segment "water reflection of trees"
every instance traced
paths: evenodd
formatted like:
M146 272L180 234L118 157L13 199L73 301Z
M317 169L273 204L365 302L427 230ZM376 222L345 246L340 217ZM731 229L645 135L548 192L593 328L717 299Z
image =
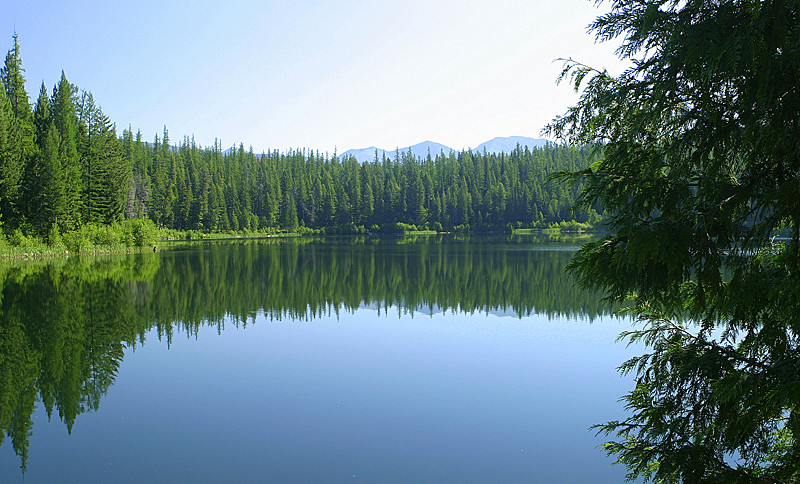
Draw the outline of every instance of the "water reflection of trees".
M576 289L562 273L572 253L540 240L505 238L501 244L465 239L375 239L366 237L333 239L259 240L188 244L169 252L31 262L4 263L0 268L0 444L9 437L25 471L34 407L40 401L50 418L56 412L70 432L78 414L96 409L115 379L126 348L143 341L146 333L152 329L169 344L177 331L194 336L202 325L246 324L262 313L269 318L310 320L333 311L351 311L364 306L429 313L434 311L495 312L524 316L537 313L549 316L596 317L602 310L597 296Z
M101 399L113 383L126 347L148 329L130 296L130 287L138 281L152 280L158 268L158 259L139 254L126 257L58 260L3 264L0 268L0 418L0 445L6 436L11 438L15 452L20 456L23 472L27 463L28 440L32 430L32 415L37 401L42 403L50 419L55 411L70 432L77 416L88 410L97 410Z

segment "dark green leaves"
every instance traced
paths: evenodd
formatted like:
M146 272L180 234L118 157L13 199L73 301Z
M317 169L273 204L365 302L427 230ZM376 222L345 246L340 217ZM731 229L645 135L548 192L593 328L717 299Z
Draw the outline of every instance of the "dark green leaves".
M562 75L582 91L580 102L547 128L551 134L597 146L602 155L590 170L573 173L568 179L585 183L578 202L581 207L598 207L608 214L610 236L583 249L570 265L582 284L606 291L613 301L632 299L642 328L626 335L649 345L651 353L627 362L621 369L636 374L637 387L624 398L632 415L624 422L611 422L598 428L619 438L605 447L629 468L630 475L662 482L793 482L800 479L798 435L800 336L800 214L800 92L797 88L797 69L800 64L800 4L780 1L666 2L643 0L611 2L612 11L590 25L600 40L623 38L618 54L631 61L631 68L616 78L571 61Z

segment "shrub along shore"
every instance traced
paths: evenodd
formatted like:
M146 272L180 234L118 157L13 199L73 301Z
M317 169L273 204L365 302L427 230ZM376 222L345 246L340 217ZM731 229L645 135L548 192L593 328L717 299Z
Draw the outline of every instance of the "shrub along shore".
M375 225L368 227L353 225L327 227L316 229L301 227L293 231L275 229L249 230L207 233L194 230L183 231L159 227L148 218L126 220L109 225L87 224L76 230L62 234L54 227L47 237L38 237L24 234L21 230L15 230L10 234L0 233L0 259L27 259L76 255L92 255L157 250L169 241L182 240L204 240L213 239L340 235L431 235L443 233L477 233L468 225L455 226L452 231L445 231L440 227L427 224L417 225L402 223ZM521 224L508 224L505 231L477 231L481 233L505 233L518 235L542 233L561 233L570 234L592 232L594 228L589 224L574 222L532 224L526 227Z

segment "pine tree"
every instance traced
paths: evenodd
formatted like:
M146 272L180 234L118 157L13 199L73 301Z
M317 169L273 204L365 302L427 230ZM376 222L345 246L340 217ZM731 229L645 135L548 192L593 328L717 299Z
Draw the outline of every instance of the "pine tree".
M63 71L61 77L52 94L50 106L53 124L58 134L59 147L58 154L61 165L64 199L63 211L59 217L58 223L63 231L75 229L81 224L83 182L83 176L78 149L78 125L76 97L78 92L77 87L68 82Z
M35 142L39 143L45 138L47 130L52 123L51 114L50 101L45 83L42 82L33 115L34 133Z
M64 182L61 163L59 157L59 135L53 124L49 125L42 141L39 146L37 165L37 172L41 181L41 190L40 195L36 197L37 202L35 206L37 215L35 219L37 229L41 235L50 235L53 227L59 225L59 221L65 212L66 199Z
M80 124L81 141L80 145L82 172L84 177L82 199L84 222L109 223L121 220L125 209L128 192L128 184L131 174L131 164L123 158L121 145L113 125L109 119L95 103L92 94L84 91L81 96L81 100L78 111L78 117Z
M632 66L618 77L569 61L564 72L582 92L579 103L550 125L550 133L598 147L602 156L595 165L567 177L584 183L578 206L589 209L599 205L607 212L610 232L603 240L585 246L570 265L583 284L605 291L611 299L632 305L641 327L624 335L649 346L649 352L623 363L621 370L635 374L636 387L624 397L630 417L598 427L616 438L604 447L628 467L629 477L664 482L798 482L800 478L800 320L800 92L797 81L800 62L800 4L795 2L744 0L667 2L645 0L612 2L612 11L591 24L599 39L623 38L618 51Z
M362 184L361 195L361 199L359 202L359 224L368 224L372 221L373 213L375 209L375 200L374 193L367 166L368 164L361 165L361 180Z
M35 129L36 154L25 175L26 206L29 220L41 236L49 235L52 228L64 211L65 199L63 179L59 154L59 135L54 126L50 110L50 102L45 85L42 83L34 112L33 120Z
M279 224L282 229L290 231L295 230L298 226L298 219L296 202L295 189L290 178L284 172L284 178L282 182L282 187L280 205Z
M406 212L405 219L414 224L420 224L424 222L426 213L425 215L424 201L425 197L424 188L418 164L409 151L409 156L404 160L403 164L404 178L403 178Z
M14 199L10 198L14 195L15 169L18 165L21 151L16 120L14 116L11 104L4 90L0 90L0 215L2 222L13 217ZM6 187L11 184L11 188Z
M28 164L32 162L35 153L33 120L29 99L24 87L25 83L18 37L16 32L13 36L13 48L7 52L4 65L0 72L0 76L11 111L13 122L9 123L6 133L8 143L15 145L13 149L9 151L0 164L0 177L3 181L0 185L0 210L3 222L15 226L22 222L22 209L19 205L23 194L22 185L23 176Z

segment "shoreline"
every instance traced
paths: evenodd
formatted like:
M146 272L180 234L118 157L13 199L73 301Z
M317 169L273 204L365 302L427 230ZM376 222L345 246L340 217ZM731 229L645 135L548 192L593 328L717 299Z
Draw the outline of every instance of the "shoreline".
M242 239L256 239L302 237L322 237L367 236L375 237L388 236L422 236L449 235L457 232L447 231L420 230L394 233L377 233L345 234L307 233L295 232L279 234L203 234L199 237L180 236L164 237L156 240L152 246L142 247L96 246L90 249L77 251L61 250L55 250L49 246L42 246L28 247L10 252L0 252L0 261L19 260L27 260L31 261L44 259L127 254L136 253L159 252L171 243L186 242L218 241ZM535 229L514 229L510 232L504 231L477 231L461 232L460 235L482 235L486 234L503 235L536 235L582 237L587 237L599 232L590 230L564 230L557 228L537 228Z

